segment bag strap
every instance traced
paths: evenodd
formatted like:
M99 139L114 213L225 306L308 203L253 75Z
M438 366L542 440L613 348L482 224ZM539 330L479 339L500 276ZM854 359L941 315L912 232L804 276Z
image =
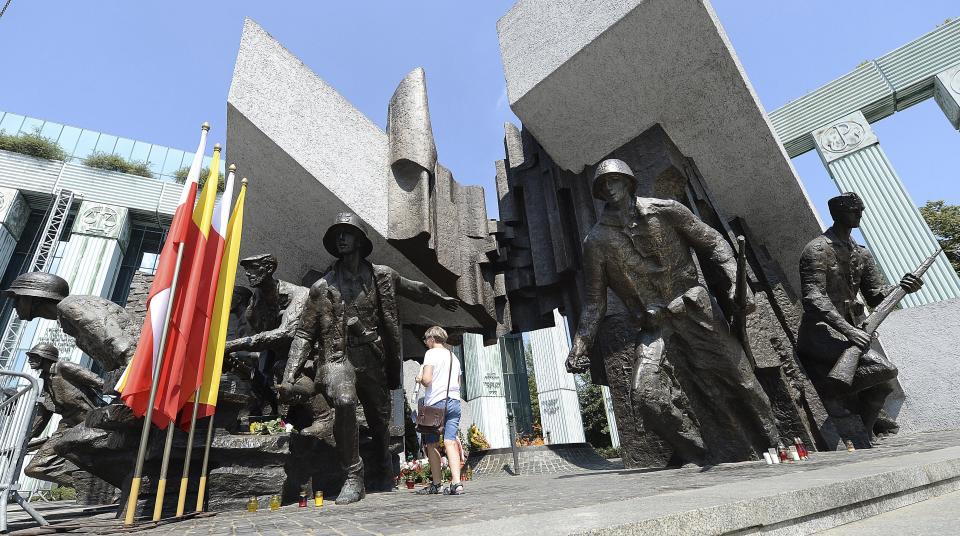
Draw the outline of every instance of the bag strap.
M446 389L444 411L443 422L445 426L447 412L449 404L449 399L450 381L452 377L452 372L453 354L449 349L448 352L450 355L450 360L448 370L448 380Z

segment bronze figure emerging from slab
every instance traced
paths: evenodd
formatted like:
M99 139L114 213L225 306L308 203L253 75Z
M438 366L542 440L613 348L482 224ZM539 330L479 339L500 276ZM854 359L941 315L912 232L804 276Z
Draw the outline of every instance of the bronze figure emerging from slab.
M336 501L338 505L356 502L365 496L363 463L359 455L358 441L357 404L361 404L377 451L376 465L370 468L382 482L381 489L393 489L388 427L391 407L390 389L400 389L402 372L401 331L397 297L403 296L420 303L441 305L450 310L458 308L457 299L442 296L423 283L405 279L390 267L373 264L366 260L373 247L363 224L355 214L347 212L338 214L336 221L324 234L323 243L327 251L338 259L326 274L311 287L308 300L291 347L280 397L303 394L301 389L303 370L309 360L313 360L316 388L335 410L334 434L341 463L347 477Z
M801 254L800 269L804 310L798 334L798 353L807 372L831 415L840 418L854 413L860 416L868 435L872 431L885 400L895 387L892 381L897 375L897 369L874 343L872 336L859 328L865 318L863 305L858 300L858 292L872 308L878 306L896 286L887 285L869 251L855 242L851 236L851 230L858 227L865 207L857 193L848 192L829 200L828 205L834 224L822 234L807 244ZM856 365L852 380L849 384L831 379L829 374L845 351L855 346L863 352ZM922 288L922 279L908 272L898 285L909 294Z
M38 318L57 320L63 332L75 338L76 346L96 362L107 372L123 369L134 355L139 338L140 325L125 309L110 300L94 295L69 295L69 285L62 277L43 272L32 272L19 275L3 293L13 300L19 318L26 321Z
M601 217L583 243L586 298L566 368L572 372L586 370L587 357L606 312L608 287L614 292L634 318L638 351L633 369L633 407L642 415L644 425L668 442L683 461L697 464L750 458L780 440L769 401L759 385L738 340L732 336L706 286L702 282L691 248L701 264L711 264L725 281L728 302L735 303L736 258L733 251L718 232L698 219L690 210L676 201L637 197L637 179L624 161L612 159L602 162L594 173L593 196L607 202ZM689 409L673 370L680 365L689 373L689 381L712 406L712 427L722 429L721 445L704 444L699 422Z
M68 361L59 361L59 351L51 344L41 343L26 352L31 367L43 382L42 394L32 426L31 437L36 438L42 433L55 413L62 416L57 428L33 456L24 470L26 475L34 478L55 482L63 486L74 486L76 473L80 471L75 465L56 453L56 447L67 429L83 422L91 410L106 405L100 396L103 386L103 379L84 367Z

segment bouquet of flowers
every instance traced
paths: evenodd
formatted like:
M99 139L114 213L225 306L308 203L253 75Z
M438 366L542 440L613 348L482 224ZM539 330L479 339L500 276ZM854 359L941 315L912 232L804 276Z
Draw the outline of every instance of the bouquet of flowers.
M285 422L280 417L270 421L250 423L249 430L250 434L271 435L275 435L283 433L289 433L293 431L293 425Z

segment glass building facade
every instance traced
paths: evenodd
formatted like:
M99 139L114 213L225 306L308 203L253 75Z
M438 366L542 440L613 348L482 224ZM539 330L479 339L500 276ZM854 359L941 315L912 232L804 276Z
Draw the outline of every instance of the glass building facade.
M195 153L130 139L8 112L0 111L0 131L10 135L37 133L46 138L57 143L67 154L70 162L80 163L87 157L94 153L114 154L128 160L147 162L154 179L174 182L176 171L191 165ZM203 166L208 167L211 161L211 156L204 156Z

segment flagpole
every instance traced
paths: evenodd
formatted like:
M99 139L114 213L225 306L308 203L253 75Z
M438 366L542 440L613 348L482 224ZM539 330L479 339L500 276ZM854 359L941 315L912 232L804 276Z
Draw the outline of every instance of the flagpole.
M216 406L213 403L213 413L209 417L198 493L196 508L196 512L203 512L207 480L209 459L213 435ZM225 248L224 255L229 255L230 250L226 247L235 247L234 254L238 252L239 235L232 234L240 228L234 228L234 218L239 213L242 217L243 201L245 197L245 192L248 182L247 178L242 178L240 190L237 200L237 205L234 210L239 211L232 214L228 225L229 229L229 235L225 242ZM210 389L217 389L220 382L216 381L216 385L211 385ZM232 293L234 284L231 280L229 289ZM235 171L235 167L231 166L231 171ZM242 224L242 218L236 221ZM216 336L225 336L225 332ZM228 290L225 286L224 293Z
M124 525L131 526L134 522L136 507L141 483L144 461L147 448L152 417L158 389L159 378L165 353L165 345L168 334L172 309L175 301L178 279L184 251L185 244L181 242L178 246L177 256L172 280L172 284L159 345L160 350L154 366L151 388L140 439L140 443L133 477L131 483L130 493L128 497ZM209 129L206 123L204 128Z
M194 395L194 400L184 462L177 506L175 517L181 517L184 513L186 496L188 487L189 473L195 431L200 397L200 387L198 386Z
M203 512L203 508L206 488L209 456L213 434L215 413L209 417L201 474L199 482L198 495L196 508L196 512Z
M174 420L170 420L167 428L167 432L156 494L155 499L155 503L152 520L156 522L160 520L166 485L166 478L168 470L170 453L171 449L175 426Z

